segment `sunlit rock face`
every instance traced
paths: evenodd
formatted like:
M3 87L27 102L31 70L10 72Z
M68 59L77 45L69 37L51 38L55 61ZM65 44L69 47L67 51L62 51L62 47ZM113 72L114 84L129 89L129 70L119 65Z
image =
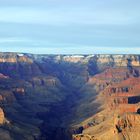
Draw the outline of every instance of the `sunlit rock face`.
M0 123L1 125L4 124L5 120L4 113L2 108L0 108Z
M9 63L13 63L22 62L29 63L33 63L32 59L31 59L25 55L24 54L12 53L0 53L0 63L6 63L4 62Z
M139 89L140 85L139 84L140 81L139 76L139 56L121 55L122 56L116 55L117 56L114 55L110 57L109 55L102 55L101 58L98 57L97 61L100 61L96 64L101 68L99 73L89 77L89 79L86 85L85 86L86 92L89 88L89 87L93 86L97 93L96 100L93 102L100 102L101 110L102 111L100 111L94 115L83 121L77 126L75 127L81 127L83 128L82 132L73 135L73 140L77 140L81 139L85 140L110 140L114 139L121 140L129 139L131 140L140 138L139 132L138 132L140 127L139 122L139 104L140 100L139 95L140 97Z
M34 62L33 64L33 60L29 57L23 54L13 53L0 53L0 70L2 73L3 74L7 75L11 77L22 77L23 74L25 78L26 77L29 77L31 75L35 75L39 73L40 73L40 71L38 67Z
M127 65L136 66L140 66L140 60L139 56L135 55L98 55L97 58L98 63L102 63L102 64L106 63L111 64L112 62L113 65L120 66L129 66Z
M39 55L19 53L0 53L0 137L2 136L9 140L54 140L110 140L114 139L123 140L127 140L140 139L139 133L140 127L139 123L140 105L140 55L61 55Z

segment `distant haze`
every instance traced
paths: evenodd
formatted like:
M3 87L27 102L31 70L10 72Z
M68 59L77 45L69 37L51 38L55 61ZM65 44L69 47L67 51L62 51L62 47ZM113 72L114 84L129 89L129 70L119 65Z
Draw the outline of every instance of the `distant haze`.
M19 52L51 54L81 54L104 53L131 53L135 54L140 53L140 0L0 0L0 51L11 52Z

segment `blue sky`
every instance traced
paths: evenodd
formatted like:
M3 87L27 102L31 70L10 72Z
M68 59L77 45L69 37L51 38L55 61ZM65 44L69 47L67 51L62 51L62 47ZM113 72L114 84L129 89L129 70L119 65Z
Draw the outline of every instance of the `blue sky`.
M140 0L74 0L0 0L0 51L26 52L28 53L63 54L82 54L105 53L140 53Z

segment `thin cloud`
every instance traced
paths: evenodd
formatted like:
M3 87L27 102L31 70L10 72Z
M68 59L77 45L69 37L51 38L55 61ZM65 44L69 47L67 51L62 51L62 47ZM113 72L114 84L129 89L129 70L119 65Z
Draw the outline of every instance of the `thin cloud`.
M2 22L6 22L25 23L30 24L30 23L34 24L38 24L57 25L63 25L80 24L95 25L93 24L99 25L97 24L104 25L121 25L130 24L134 22L135 17L131 15L126 15L120 12L116 11L112 11L108 10L109 11L103 11L95 9L95 10L90 9L78 8L61 8L55 9L49 10L51 9L45 10L47 9L24 8L20 8L16 7L12 8L8 7L9 8L1 8L0 11L0 21Z
M14 42L13 43L18 42L22 42L29 41L27 42L31 41L31 40L23 38L18 38L12 37L8 37L6 38L0 38L0 43L10 43Z

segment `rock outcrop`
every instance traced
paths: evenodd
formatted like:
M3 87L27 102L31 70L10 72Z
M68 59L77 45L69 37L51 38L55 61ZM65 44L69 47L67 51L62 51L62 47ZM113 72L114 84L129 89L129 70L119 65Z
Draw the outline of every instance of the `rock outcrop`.
M4 113L2 108L0 108L0 125L4 124L5 120L5 118Z

